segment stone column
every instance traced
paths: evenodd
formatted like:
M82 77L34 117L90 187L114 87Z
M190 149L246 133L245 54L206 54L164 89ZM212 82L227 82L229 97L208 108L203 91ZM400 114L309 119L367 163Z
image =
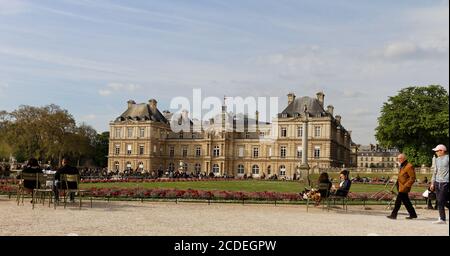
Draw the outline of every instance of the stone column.
M309 113L308 112L306 104L304 107L304 120L303 124L302 145L302 163L299 167L300 175L300 179L305 179L306 176L308 183L309 187L311 185L309 176L309 172L310 168L308 162L308 121L309 121L308 117Z

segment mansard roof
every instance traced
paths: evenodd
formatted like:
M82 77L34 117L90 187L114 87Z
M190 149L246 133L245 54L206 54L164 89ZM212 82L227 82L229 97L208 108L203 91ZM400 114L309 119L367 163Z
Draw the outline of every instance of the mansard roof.
M115 120L118 121L124 121L128 120L143 121L152 121L159 122L167 124L168 122L167 120L161 113L157 108L152 109L148 104L142 103L144 104L134 104L130 105L126 111L120 116Z
M312 97L303 96L305 97L297 98L286 107L281 113L282 114L287 114L287 117L293 117L297 115L303 115L304 113L304 106L306 105L309 115L314 117L321 116L326 116L327 114L326 112L319 101L319 100L311 98Z

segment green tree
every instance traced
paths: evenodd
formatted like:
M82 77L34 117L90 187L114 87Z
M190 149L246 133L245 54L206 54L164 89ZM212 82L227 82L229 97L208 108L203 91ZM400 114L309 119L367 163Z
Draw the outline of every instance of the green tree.
M0 112L0 157L12 153L20 163L30 157L34 157L44 162L51 161L53 165L60 164L62 156L71 156L79 164L95 158L95 149L98 134L93 128L85 124L77 126L74 118L65 110L56 105L50 105L43 107L21 106L16 110L10 113Z
M94 145L95 152L94 157L94 162L97 166L102 167L106 167L107 165L107 157L109 150L109 141L110 133L108 132L104 132L102 133L97 135L96 138Z
M424 164L430 167L433 154L431 149L438 144L446 144L449 140L449 94L441 85L431 85L424 87L408 87L403 89L395 96L389 98L388 102L384 103L381 111L381 115L378 119L378 125L375 136L381 146L389 148L396 148L405 153L410 161L417 166Z

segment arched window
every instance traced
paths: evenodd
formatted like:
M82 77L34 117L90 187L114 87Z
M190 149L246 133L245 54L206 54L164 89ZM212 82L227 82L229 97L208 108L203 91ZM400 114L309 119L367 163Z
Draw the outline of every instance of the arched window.
M132 165L131 162L127 162L126 165L126 170L131 170L132 169Z
M238 164L237 173L239 175L244 175L245 171L244 166L240 164L239 166Z
M214 164L212 170L215 175L219 175L220 169L218 164Z
M255 175L259 175L259 166L257 165L253 165L252 168L252 174Z
M195 173L198 174L201 172L201 164L200 163L196 163L195 166Z
M281 165L279 169L279 175L281 176L285 176L286 174L286 169L285 165Z
M271 168L270 164L267 168L267 174L270 175L271 175Z

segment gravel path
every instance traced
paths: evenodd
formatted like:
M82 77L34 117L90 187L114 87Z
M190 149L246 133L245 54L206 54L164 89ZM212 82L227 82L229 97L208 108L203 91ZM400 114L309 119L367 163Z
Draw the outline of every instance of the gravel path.
M449 225L431 225L438 215L437 211L416 208L419 218L415 220L405 220L406 210L402 208L397 220L390 220L385 217L390 212L381 206L373 206L369 209L364 210L362 206L350 206L347 213L339 209L333 209L328 212L321 209L312 207L308 213L305 206L293 205L258 205L224 204L190 203L184 202L176 204L172 202L118 202L94 201L93 208L89 208L87 202L80 211L77 206L72 204L65 210L61 205L55 209L39 204L33 211L29 201L23 205L17 206L15 200L0 195L0 236L42 235L59 236L72 235L89 236L93 235L114 236L127 236L131 235L146 236L172 236L176 235L183 236L222 236L226 235L235 236L245 235L254 236L278 235L295 236L318 236L322 235L341 236L369 236L373 235L394 236L410 236L414 235L425 236L449 236Z

